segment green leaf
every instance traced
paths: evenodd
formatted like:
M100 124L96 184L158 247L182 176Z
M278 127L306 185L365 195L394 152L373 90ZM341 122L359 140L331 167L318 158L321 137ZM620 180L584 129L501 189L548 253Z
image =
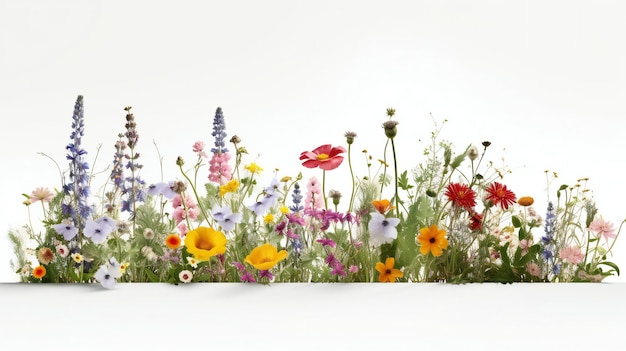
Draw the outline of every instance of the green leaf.
M465 159L470 146L468 146L466 150L461 154L455 157L451 164L450 165L451 168L454 169L458 168L463 161Z
M521 226L521 220L516 216L512 216L511 220L514 227L516 228L520 228Z
M600 264L606 265L614 269L619 277L620 273L619 268L615 263L608 261L604 261L599 263Z
M409 180L407 175L407 171L404 171L398 178L398 185L401 189L406 190L413 188L413 186L409 184Z
M160 280L152 271L147 268L144 268L144 272L148 275L148 279L149 278L151 282L159 282Z

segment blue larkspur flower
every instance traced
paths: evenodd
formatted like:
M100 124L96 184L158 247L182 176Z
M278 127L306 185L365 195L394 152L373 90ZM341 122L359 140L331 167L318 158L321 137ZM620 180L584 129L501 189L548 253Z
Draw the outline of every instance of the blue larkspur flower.
M223 113L221 107L218 107L216 111L215 116L213 122L213 130L212 135L215 139L214 144L215 145L211 150L212 153L227 153L228 151L225 141L227 135L225 131L225 121Z
M70 137L72 141L65 147L69 152L65 157L70 161L69 168L69 174L70 182L63 186L64 193L69 196L71 202L62 204L62 210L65 215L73 219L74 225L81 230L85 222L93 212L93 208L88 204L89 190L89 176L87 172L89 165L85 158L87 154L86 150L82 149L82 138L84 134L84 115L83 96L79 95L76 100L72 117L72 130Z

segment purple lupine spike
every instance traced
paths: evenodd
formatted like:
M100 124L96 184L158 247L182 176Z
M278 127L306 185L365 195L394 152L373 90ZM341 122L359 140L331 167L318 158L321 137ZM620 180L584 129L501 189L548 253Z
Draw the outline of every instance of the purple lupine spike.
M88 204L89 190L89 177L87 173L89 165L85 158L87 154L86 150L82 149L82 138L84 134L84 116L83 95L78 95L74 108L72 119L72 130L70 137L72 141L65 147L68 151L66 158L70 161L69 166L69 174L70 182L63 186L63 190L65 194L70 195L71 203L66 203L61 206L64 214L71 217L76 227L82 230L86 221L93 212L93 208Z

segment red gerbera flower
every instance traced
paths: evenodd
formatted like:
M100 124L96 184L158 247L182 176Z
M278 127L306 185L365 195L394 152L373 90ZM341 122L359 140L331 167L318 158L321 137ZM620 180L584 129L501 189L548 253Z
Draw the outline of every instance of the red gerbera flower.
M312 151L308 151L302 152L299 159L304 160L303 165L308 168L313 168L318 167L324 170L332 170L338 167L342 162L344 157L339 155L340 154L346 152L346 149L341 146L333 147L329 144L325 144Z
M507 210L509 206L516 202L516 195L505 186L497 182L493 182L486 190L489 195L485 199L492 201L494 205L500 205L502 209Z
M462 207L466 209L471 212L471 210L476 204L475 200L476 194L468 185L459 183L450 183L446 188L446 192L445 194L448 198L455 206Z

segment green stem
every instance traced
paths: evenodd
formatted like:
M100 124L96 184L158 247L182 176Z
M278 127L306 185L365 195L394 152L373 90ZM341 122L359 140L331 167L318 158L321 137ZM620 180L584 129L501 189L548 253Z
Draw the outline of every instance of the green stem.
M351 146L349 143L348 148L348 162L351 178L352 187L350 201L348 211L348 213L352 212L353 204L355 193L355 183L354 174L351 161Z
M187 174L183 171L182 166L179 166L181 173L190 184L190 186L197 200L198 206L200 209L204 217L208 222L209 218L209 217L202 204L201 198L199 196L197 190L195 186Z
M328 207L327 202L327 198L325 190L326 171L327 170L323 170L322 190L322 194L324 199L325 208L327 211Z
M398 195L398 175L397 160L394 139L391 139L392 152L393 156L394 164L394 174L395 192L394 196L396 204L396 213L399 219L400 217L400 211Z

